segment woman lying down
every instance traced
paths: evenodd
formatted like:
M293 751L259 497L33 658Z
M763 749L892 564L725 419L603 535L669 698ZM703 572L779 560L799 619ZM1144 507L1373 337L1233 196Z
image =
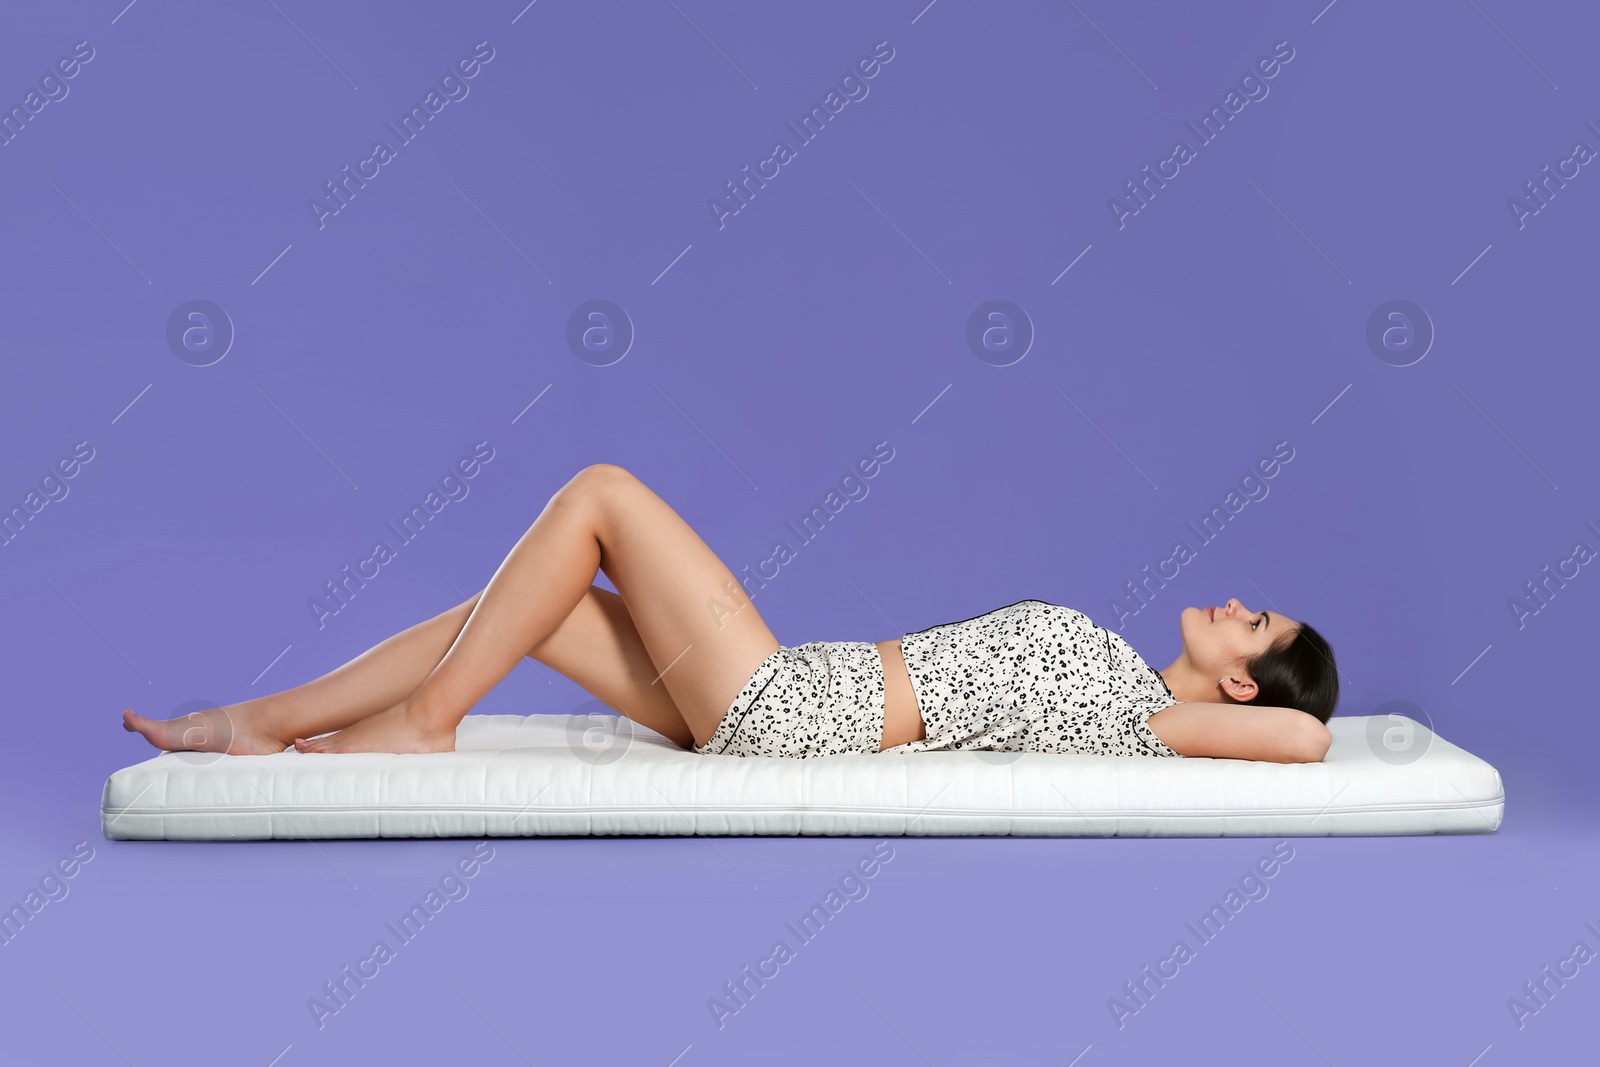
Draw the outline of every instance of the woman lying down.
M395 635L326 675L286 691L159 722L125 710L124 725L161 749L247 754L354 752L424 753L454 750L457 724L525 655L561 672L617 712L700 754L802 758L854 752L979 750L1141 756L1221 757L1290 763L1320 761L1327 752L1339 684L1328 642L1307 624L1272 611L1250 611L1236 598L1216 607L1185 607L1178 618L1183 650L1165 670L1155 671L1126 641L1071 608L1032 598L888 640L779 643L723 562L671 507L633 474L615 464L592 464L555 492L479 594ZM617 592L592 584L602 570Z

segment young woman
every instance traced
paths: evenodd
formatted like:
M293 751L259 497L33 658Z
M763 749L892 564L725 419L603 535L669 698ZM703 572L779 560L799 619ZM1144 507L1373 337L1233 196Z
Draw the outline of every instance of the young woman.
M161 722L125 710L124 725L161 749L247 754L349 752L423 753L454 750L456 724L525 655L554 668L626 716L699 753L800 758L848 752L978 749L1154 756L1205 756L1288 762L1319 762L1330 744L1326 723L1337 701L1337 676L1329 644L1310 626L1274 612L1250 612L1236 599L1216 608L1185 608L1180 616L1183 651L1165 671L1155 672L1125 641L1070 608L1032 599L885 641L820 641L781 647L726 566L674 510L629 471L609 463L586 467L554 494L478 595L396 635L322 677L288 691ZM617 593L592 585L597 570L605 571Z

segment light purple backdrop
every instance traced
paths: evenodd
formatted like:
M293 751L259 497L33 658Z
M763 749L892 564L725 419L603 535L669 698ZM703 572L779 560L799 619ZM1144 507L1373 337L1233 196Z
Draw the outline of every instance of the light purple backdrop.
M54 896L0 945L6 1064L668 1063L1127 1064L1191 1062L1519 1064L1589 1056L1600 977L1573 949L1600 950L1591 675L1600 528L1593 425L1600 84L1587 5L1476 0L1403 4L799 3L217 4L115 1L14 7L0 17L0 189L5 413L0 435L0 507L22 507L0 546L7 718L0 904ZM1503 772L1508 803L1501 833L1453 838L1306 839L1210 944L1185 931L1278 844L1272 840L891 840L893 857L810 943L784 932L877 843L869 839L502 840L451 905L320 1026L308 1004L475 845L467 840L182 845L106 842L96 809L105 776L152 753L118 726L123 706L162 716L297 685L479 589L553 490L597 460L626 465L662 494L738 572L785 540L797 551L754 599L780 641L883 638L1033 596L1071 605L1120 630L1158 668L1177 655L1179 609L1238 598L1312 622L1337 649L1345 715L1408 707ZM586 710L587 693L527 662L476 709L518 714ZM883 440L894 456L808 544L787 530ZM397 550L346 603L311 604L381 539ZM1125 989L1184 939L1196 952L1135 1011ZM798 950L740 1006L724 992L783 938ZM437 488L443 505L410 544L387 528ZM1194 555L1137 601L1127 593L1183 539ZM1187 528L1238 489L1233 512L1208 544ZM493 455L469 481L444 478L480 441ZM1293 456L1268 480L1244 477L1282 441ZM72 878L45 878L82 841Z

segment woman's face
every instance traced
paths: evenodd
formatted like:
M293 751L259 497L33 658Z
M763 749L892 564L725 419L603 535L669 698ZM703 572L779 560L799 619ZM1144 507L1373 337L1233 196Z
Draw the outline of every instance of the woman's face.
M1180 614L1180 626L1185 652L1192 663L1204 673L1216 673L1219 678L1230 672L1241 672L1244 661L1266 651L1275 644L1284 641L1299 624L1294 620L1273 611L1250 612L1236 597L1223 605L1211 607L1188 607Z

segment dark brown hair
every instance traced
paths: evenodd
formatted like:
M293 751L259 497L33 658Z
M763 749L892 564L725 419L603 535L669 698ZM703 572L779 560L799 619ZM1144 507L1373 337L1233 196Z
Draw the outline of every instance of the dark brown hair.
M1326 639L1309 625L1302 622L1292 637L1273 646L1244 665L1258 686L1258 695L1246 704L1297 708L1326 723L1334 712L1338 699L1338 677L1332 649Z

